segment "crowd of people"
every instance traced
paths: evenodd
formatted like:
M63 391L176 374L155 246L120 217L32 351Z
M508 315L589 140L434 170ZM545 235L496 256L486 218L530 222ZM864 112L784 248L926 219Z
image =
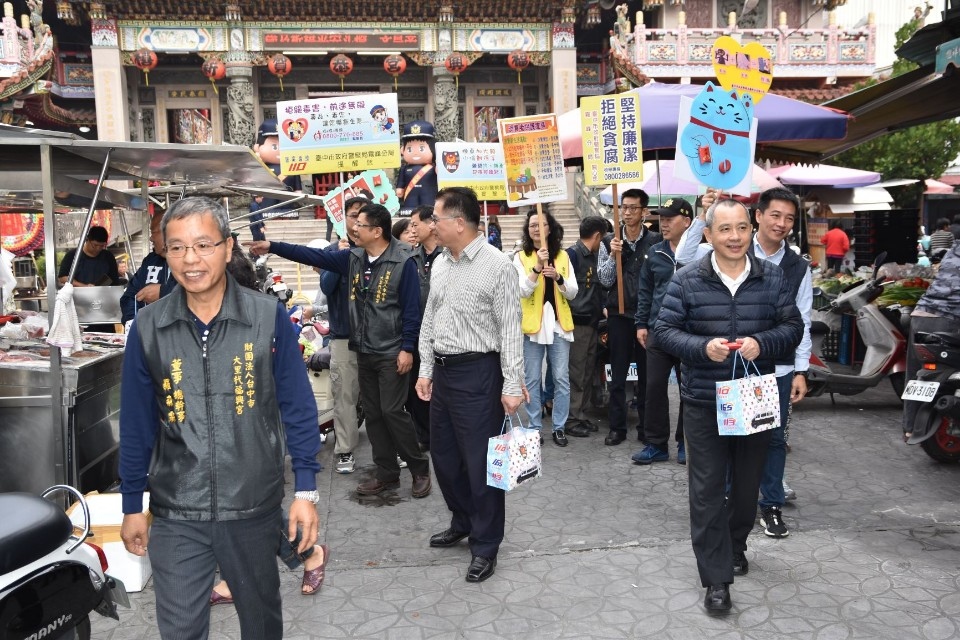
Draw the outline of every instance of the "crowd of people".
M450 515L449 527L424 541L433 547L450 547L467 538L470 555L465 580L478 583L494 575L505 526L505 492L486 485L486 443L520 410L524 426L540 430L548 418L553 445L564 447L601 429L585 412L597 381L598 332L604 323L611 362L605 446L619 446L634 428L641 446L631 457L640 466L671 460L668 385L675 373L682 401L674 434L677 463L688 465L692 539L708 612L727 611L733 577L747 573L746 542L760 509L762 531L773 539L789 535L780 510L788 496L784 479L787 415L805 393L812 294L809 264L786 244L801 207L795 195L781 187L762 193L753 215L743 203L709 192L698 214L690 201L675 197L651 211L647 194L634 188L623 193L619 234L598 216L581 219L575 244L562 249L563 228L550 213L527 213L519 248L511 258L494 245L501 233L482 228L480 203L470 189L450 188L397 222L384 207L359 196L345 202L347 237L324 248L257 239L246 245L252 255L275 254L318 269L329 313L336 473L355 472L361 420L366 426L374 472L354 489L364 497L399 488L406 468L413 499L432 493L431 468ZM141 554L152 545L160 632L174 636L188 628L205 629L207 603L236 602L243 632L278 638L277 552L293 567L304 564L304 595L319 591L330 549L318 543L316 476L320 442L313 397L289 318L275 299L251 293L229 264L239 252L220 204L203 198L186 198L173 205L153 228L155 251L165 259L169 274L150 262L152 289L127 301L136 317L130 328L121 405L121 474L125 516L122 535L129 551ZM715 384L730 377L733 350L777 380L781 420L778 427L747 436L720 436L716 423ZM281 512L284 442L293 462L295 497L285 521ZM147 530L141 495L149 487L154 524ZM230 586L211 591L216 567ZM659 218L659 232L645 224L651 212ZM168 275L179 284L160 295ZM627 399L631 379L635 379L634 401Z

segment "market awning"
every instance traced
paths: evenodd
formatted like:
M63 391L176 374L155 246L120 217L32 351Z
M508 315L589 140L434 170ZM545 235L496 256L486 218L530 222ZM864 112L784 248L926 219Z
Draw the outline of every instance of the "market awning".
M922 124L960 117L960 75L953 66L943 74L937 74L931 64L879 83L822 105L847 112L851 116L846 137L841 140L816 140L765 145L765 156L796 163L818 163L879 136Z

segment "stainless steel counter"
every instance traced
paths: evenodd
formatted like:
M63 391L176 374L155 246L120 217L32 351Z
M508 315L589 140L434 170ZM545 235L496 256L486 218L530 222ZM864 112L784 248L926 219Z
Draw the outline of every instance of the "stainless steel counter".
M54 484L67 483L85 492L106 489L117 482L119 427L120 381L123 358L122 349L115 349L96 357L64 359L61 369L63 424L53 425L50 366L48 361L8 363L0 360L0 492L21 491L37 493Z

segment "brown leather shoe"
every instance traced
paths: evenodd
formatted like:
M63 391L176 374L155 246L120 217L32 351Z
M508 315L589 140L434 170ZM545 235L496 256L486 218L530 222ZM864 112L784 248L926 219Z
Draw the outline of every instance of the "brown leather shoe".
M432 487L431 480L429 475L419 476L413 475L412 496L414 498L423 498L430 494Z
M356 490L359 495L376 495L388 489L398 487L400 482L399 479L387 482L382 481L376 478L369 479L371 480L363 482L358 485Z

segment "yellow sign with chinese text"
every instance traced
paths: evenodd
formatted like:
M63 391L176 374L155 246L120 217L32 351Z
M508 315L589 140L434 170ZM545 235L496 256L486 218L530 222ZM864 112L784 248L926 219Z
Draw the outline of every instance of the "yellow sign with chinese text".
M639 97L635 92L625 94L583 97L581 101L581 119L584 173L585 182L589 185L602 185L626 182L640 182L643 178L643 165Z

